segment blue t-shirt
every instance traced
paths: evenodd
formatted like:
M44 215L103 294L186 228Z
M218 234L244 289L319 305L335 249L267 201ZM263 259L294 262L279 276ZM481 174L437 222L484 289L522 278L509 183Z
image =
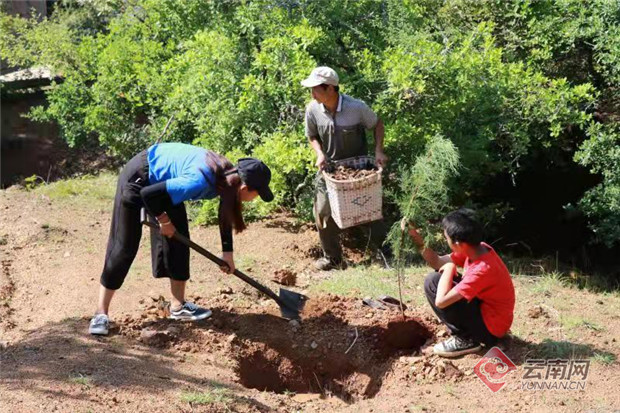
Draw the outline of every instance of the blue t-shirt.
M217 196L214 173L206 166L206 150L195 146L179 143L161 143L149 147L147 151L149 168L149 181L151 185L165 181L167 191L175 205L187 200L206 199L211 199Z

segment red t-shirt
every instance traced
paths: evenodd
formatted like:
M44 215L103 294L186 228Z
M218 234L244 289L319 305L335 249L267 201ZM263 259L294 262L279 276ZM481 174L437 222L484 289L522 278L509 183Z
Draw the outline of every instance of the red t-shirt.
M461 281L454 287L468 302L477 297L481 302L481 313L485 324L490 333L497 337L502 337L509 329L512 323L515 303L515 293L513 284L508 270L504 263L494 250L487 243L480 243L490 250L471 262L468 257L462 254L454 253L450 255L452 262L458 266L464 268L464 274Z

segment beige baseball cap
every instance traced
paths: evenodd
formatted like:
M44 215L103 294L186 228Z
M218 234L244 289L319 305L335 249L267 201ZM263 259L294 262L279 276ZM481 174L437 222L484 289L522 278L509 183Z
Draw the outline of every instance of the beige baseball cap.
M332 68L321 66L323 67L316 67L311 73L308 78L301 81L301 85L305 87L314 87L322 84L326 84L336 86L339 84L339 78L336 72Z

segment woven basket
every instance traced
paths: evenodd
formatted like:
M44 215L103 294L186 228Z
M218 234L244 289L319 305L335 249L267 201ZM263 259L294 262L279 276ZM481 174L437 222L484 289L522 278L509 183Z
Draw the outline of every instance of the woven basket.
M323 175L325 179L332 217L337 225L342 229L381 219L382 215L382 170L380 167L374 174L361 178L343 181L334 179L323 170ZM360 156L332 162L329 167L330 171L341 165L354 169L366 168L369 163L374 167L376 162L372 156Z

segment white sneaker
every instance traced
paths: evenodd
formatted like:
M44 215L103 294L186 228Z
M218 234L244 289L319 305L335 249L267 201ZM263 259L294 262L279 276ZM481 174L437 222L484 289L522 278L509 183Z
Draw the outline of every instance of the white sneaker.
M97 314L91 319L89 329L89 333L93 335L108 335L109 329L109 317L105 314Z

